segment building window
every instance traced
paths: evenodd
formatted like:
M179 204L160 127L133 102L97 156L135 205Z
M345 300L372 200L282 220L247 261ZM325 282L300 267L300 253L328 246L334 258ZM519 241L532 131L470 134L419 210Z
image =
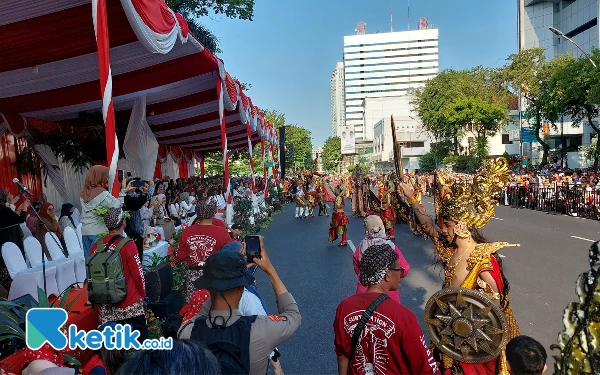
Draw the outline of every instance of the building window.
M420 148L425 147L425 143L423 142L406 142L406 148Z
M509 140L509 134L502 134L502 144L512 144L512 141Z

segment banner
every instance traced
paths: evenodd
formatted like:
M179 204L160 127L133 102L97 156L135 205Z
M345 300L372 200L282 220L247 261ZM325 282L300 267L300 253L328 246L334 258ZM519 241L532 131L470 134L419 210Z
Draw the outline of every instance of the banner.
M347 125L342 127L341 140L341 154L345 155L352 154L356 154L356 146L355 137L354 126Z

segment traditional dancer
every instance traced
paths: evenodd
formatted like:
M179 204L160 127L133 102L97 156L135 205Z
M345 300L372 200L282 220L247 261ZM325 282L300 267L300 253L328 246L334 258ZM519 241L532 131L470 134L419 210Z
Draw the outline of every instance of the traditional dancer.
M334 242L340 234L342 237L341 241L337 246L347 246L347 231L346 227L349 223L349 219L344 211L344 201L346 193L346 187L342 184L334 188L328 183L328 185L333 192L334 190L335 197L332 218L331 218L329 234L329 242Z
M395 231L394 226L396 222L396 212L394 207L392 203L392 195L395 191L395 187L393 182L389 177L384 177L384 181L380 183L379 192L379 199L381 203L381 208L380 215L383 222L385 226L388 239L393 240L395 239Z
M319 207L319 211L318 216L322 216L323 214L326 216L330 216L328 215L327 196L327 191L322 179L318 179L317 182L316 192L317 198L317 202Z
M306 203L305 196L301 181L299 181L296 187L295 194L296 210L296 214L295 218L303 218L306 207Z
M314 217L314 209L316 206L316 199L317 201L316 191L312 184L313 183L308 183L307 186L307 192L306 194L307 198L306 215L312 217Z
M476 173L471 184L466 184L455 187L453 194L447 181L449 176L445 170L437 173L434 197L437 217L437 226L427 214L424 208L414 196L415 189L409 184L400 184L400 190L413 208L416 216L421 224L423 232L434 241L438 256L445 266L445 279L442 287L460 287L479 291L487 295L500 306L506 318L509 341L519 335L519 329L510 306L508 294L509 284L503 273L501 260L496 251L509 246L518 246L503 242L488 243L478 231L486 225L494 214L495 197L502 189L509 176L508 164L503 157L494 161L488 160L483 168ZM484 363L468 363L457 361L444 354L439 355L442 368L448 370L453 374L508 374L504 352L499 357Z

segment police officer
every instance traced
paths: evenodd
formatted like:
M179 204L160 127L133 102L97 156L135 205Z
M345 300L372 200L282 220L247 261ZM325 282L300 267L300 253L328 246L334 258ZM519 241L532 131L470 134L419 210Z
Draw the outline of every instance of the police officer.
M211 299L207 301L200 314L185 323L179 330L178 338L199 340L208 345L215 342L231 341L240 347L240 359L249 374L266 374L270 356L275 348L294 334L301 322L301 316L297 304L280 279L266 252L262 237L260 237L261 257L254 259L254 263L267 274L271 281L277 301L279 315L243 317L238 308L239 303L245 287L253 284L255 278L248 273L245 256L234 252L217 252L206 259L203 276L193 284L199 289L208 289L211 293ZM221 363L227 362L227 358L218 358Z

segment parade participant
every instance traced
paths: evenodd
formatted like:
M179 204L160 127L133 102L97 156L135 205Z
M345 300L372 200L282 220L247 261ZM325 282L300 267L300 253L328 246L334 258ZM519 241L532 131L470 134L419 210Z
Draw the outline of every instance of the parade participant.
M319 206L319 211L318 216L322 216L323 214L326 216L330 216L328 215L327 196L327 191L322 179L318 179L317 181L317 185L316 189L318 206Z
M351 178L352 182L352 208L353 216L358 217L366 217L364 200L363 183L361 166L357 165L354 170Z
M437 172L434 198L438 222L437 226L427 214L424 208L414 196L414 190L410 184L400 184L400 190L414 209L415 214L421 225L423 232L433 240L438 255L445 267L445 279L442 287L459 287L476 290L485 294L500 306L506 318L509 340L519 335L520 332L512 311L508 298L509 284L503 273L501 259L496 252L502 248L510 246L518 246L503 242L488 243L478 231L486 225L494 214L494 196L501 191L509 176L507 162L503 157L493 161L489 159L475 175L472 183L458 185L453 193L447 183L448 175L446 171ZM453 374L458 372L484 374L508 374L504 352L501 356L484 363L470 363L458 362L441 353L442 368L452 370Z
M395 231L394 226L396 222L396 212L394 207L392 203L392 195L394 191L395 187L393 181L387 177L384 177L383 182L380 183L379 192L379 199L381 203L381 208L380 215L383 222L385 226L388 239L393 240L395 239Z
M311 183L307 184L307 202L305 210L306 210L306 216L314 217L314 209L316 206L317 197L315 189Z
M306 202L305 196L301 181L299 181L296 187L296 189L294 193L295 197L296 209L296 213L295 218L302 218L304 215L307 203Z
M338 246L347 246L347 231L346 227L349 223L349 219L344 211L344 198L346 194L345 186L342 184L334 188L327 182L330 189L334 191L335 198L334 203L333 212L330 224L329 235L329 242L336 241L339 235L343 236Z
M439 374L437 365L426 345L423 333L416 317L409 309L388 297L388 293L398 289L403 272L398 256L388 244L370 246L364 253L360 266L360 282L367 288L366 292L353 295L342 301L337 309L334 323L335 343L335 351L338 358L338 371L339 375L356 374Z
M543 375L547 369L546 361L547 359L547 354L545 349L541 343L531 337L522 335L511 340L506 347L506 354L509 372L512 375Z

